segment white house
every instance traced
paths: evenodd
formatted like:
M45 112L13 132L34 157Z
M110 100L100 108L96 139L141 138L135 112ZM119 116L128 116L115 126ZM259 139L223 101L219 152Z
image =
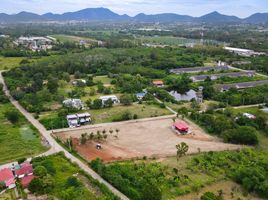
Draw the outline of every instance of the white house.
M110 98L112 100L113 104L119 104L120 102L120 100L114 95L110 95L108 96L102 96L98 99L102 100L102 104L104 105L106 101L108 101Z
M77 114L67 115L66 119L67 119L68 124L70 128L77 127L81 126L82 125L90 124L91 120L91 115L88 113L79 113L81 114Z
M63 105L68 108L74 108L79 110L84 109L84 103L79 99L68 99L63 101Z
M67 117L67 120L69 127L78 127L79 126L78 119L77 115L73 114L75 115L67 115L66 119Z

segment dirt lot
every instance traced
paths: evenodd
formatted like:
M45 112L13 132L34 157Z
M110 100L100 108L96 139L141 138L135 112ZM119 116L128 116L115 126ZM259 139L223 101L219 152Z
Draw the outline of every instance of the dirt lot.
M112 123L95 126L92 126L91 128L75 130L56 133L55 134L63 140L72 137L76 148L81 155L90 160L94 159L98 157L106 161L127 159L146 156L149 157L155 156L160 157L172 156L176 154L176 150L175 145L181 142L186 142L189 146L189 153L196 153L200 151L217 151L238 149L240 147L236 145L226 144L222 143L217 139L208 135L201 129L197 126L189 121L187 121L190 127L191 135L177 135L172 128L173 123L172 118L162 118L164 117L156 119L148 119L136 121L116 123ZM81 134L86 133L90 134L92 132L96 133L103 130L107 130L108 137L105 141L101 142L102 150L97 150L95 147L97 142L90 141L83 145L79 145L79 138ZM109 130L113 130L113 134L109 134ZM116 129L121 130L116 134Z

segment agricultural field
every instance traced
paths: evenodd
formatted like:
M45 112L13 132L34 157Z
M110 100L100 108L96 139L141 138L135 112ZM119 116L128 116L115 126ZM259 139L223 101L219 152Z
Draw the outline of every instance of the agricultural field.
M129 121L125 122L111 123L92 126L82 127L76 130L58 131L54 132L55 136L65 143L68 139L72 138L75 150L87 160L92 160L98 158L98 157L106 161L123 160L133 158L142 158L143 156L152 157L159 157L174 156L176 153L175 145L181 142L186 142L189 146L189 153L196 153L200 151L217 151L229 149L240 149L238 145L225 144L221 142L216 138L210 136L197 126L189 121L188 123L190 128L190 134L178 136L172 128L173 123L173 118L169 116L165 117L162 117L151 119ZM86 133L89 138L84 144L80 144L81 135ZM100 134L106 135L105 139L90 139L91 136ZM95 147L98 142L102 145L102 149L98 151Z
M34 158L32 162L34 170L35 175L40 176L37 169L42 169L42 178L37 178L32 181L29 186L29 190L33 193L39 195L48 194L46 195L52 196L58 199L81 199L85 200L102 199L107 199L116 200L117 198L103 185L98 182L81 170L80 170L78 166L72 163L65 157L63 153L60 153L46 157L40 157Z
M9 102L4 104L0 104L0 125L1 123L0 136L0 164L9 162L25 157L29 157L40 154L41 153L48 149L41 144L41 138L37 130L33 126L29 124L23 116L17 112L13 106ZM9 112L14 111L19 117L17 122L13 123L6 119L5 113Z

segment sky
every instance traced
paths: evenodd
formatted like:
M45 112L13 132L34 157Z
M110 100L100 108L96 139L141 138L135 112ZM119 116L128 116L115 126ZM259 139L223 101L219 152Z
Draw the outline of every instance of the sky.
M193 16L200 16L215 11L229 15L235 15L243 18L257 12L268 12L268 0L0 0L0 12L11 14L14 14L23 11L33 12L39 14L50 12L61 14L62 13L75 11L86 8L105 7L119 14L126 14L133 16L139 13L153 14L160 13L170 13L185 14Z

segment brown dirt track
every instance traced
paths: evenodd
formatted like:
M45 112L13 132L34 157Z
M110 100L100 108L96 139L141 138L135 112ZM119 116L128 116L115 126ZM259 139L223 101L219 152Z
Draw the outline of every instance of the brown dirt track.
M175 145L181 142L185 142L189 145L189 149L188 153L197 153L200 151L214 151L233 150L241 148L241 146L222 143L218 139L206 134L205 132L196 125L189 121L186 122L190 125L191 134L185 136L177 135L171 127L173 123L172 118L163 117L161 118L147 119L136 121L132 121L116 123L103 124L84 129L75 129L68 131L55 133L55 135L64 140L70 137L72 137L77 151L85 158L89 160L95 159L98 157L105 161L122 160L146 156L149 157L163 157L176 155L176 150ZM101 142L102 150L97 150L95 147L98 142L89 141L84 145L79 145L79 137L84 133L90 133L105 130L107 131L108 137L106 141ZM118 139L110 135L109 130L114 130L119 128Z

